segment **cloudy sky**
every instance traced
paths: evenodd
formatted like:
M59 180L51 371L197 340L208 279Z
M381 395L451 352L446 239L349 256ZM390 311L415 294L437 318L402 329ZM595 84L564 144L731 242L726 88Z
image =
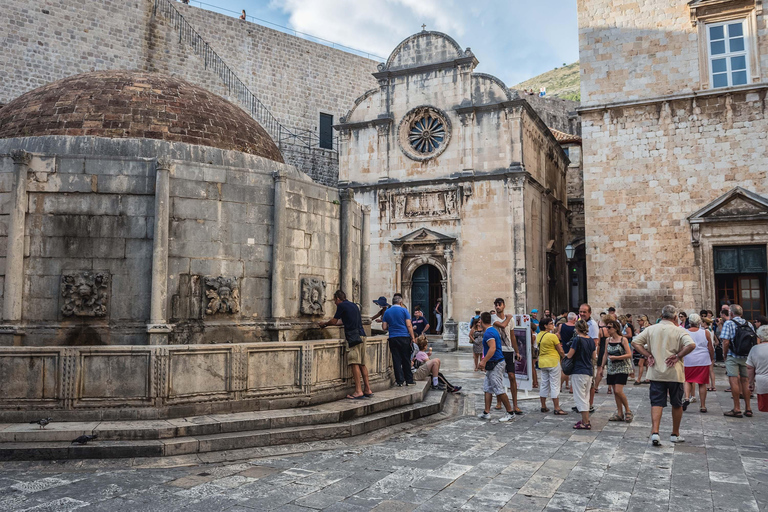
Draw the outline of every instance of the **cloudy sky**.
M412 0L203 0L206 4L191 0L192 5L215 10L215 6L237 12L246 8L247 15L326 39L385 58L399 42L426 24L428 30L438 30L451 35L463 47L471 47L480 62L478 71L496 75L510 86L566 63L570 64L578 59L578 36L575 0Z

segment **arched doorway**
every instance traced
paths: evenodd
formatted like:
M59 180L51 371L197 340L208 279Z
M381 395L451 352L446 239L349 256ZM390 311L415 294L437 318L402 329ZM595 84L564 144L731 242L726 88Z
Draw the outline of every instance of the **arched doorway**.
M430 328L430 333L436 333L435 328L437 324L437 319L433 310L437 303L437 299L442 297L442 285L441 281L442 277L440 271L434 266L430 264L423 264L413 272L411 292L411 312L418 305L424 313L429 322Z

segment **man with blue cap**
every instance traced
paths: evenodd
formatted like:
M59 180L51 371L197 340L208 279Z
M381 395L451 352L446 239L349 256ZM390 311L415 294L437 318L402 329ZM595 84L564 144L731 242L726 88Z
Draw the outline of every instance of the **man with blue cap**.
M539 320L537 319L538 311L537 309L532 309L530 316L531 318L531 329L532 333L538 333L539 331Z

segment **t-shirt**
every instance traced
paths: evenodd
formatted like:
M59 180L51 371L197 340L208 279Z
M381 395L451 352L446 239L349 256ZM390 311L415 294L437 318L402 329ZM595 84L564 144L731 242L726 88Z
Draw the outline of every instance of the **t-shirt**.
M360 310L357 305L347 300L345 300L338 304L334 318L340 320L344 326L345 338L349 346L354 346L362 342L362 337L366 335L363 328Z
M560 357L556 347L561 342L555 334L544 331L537 336L537 342L539 349L539 368L552 368L557 367L560 363Z
M594 340L599 338L599 327L597 323L594 319L591 318L587 321L589 328L588 336Z
M754 346L750 351L746 364L755 368L755 392L758 394L768 394L768 343L762 343Z
M645 329L633 339L633 345L642 346L653 355L655 362L654 366L649 366L647 377L649 381L676 382L685 383L685 374L683 361L681 360L671 367L666 367L666 359L680 352L685 345L694 344L689 332L668 320L662 320L657 324L650 326Z
M494 339L496 348L489 361L499 361L504 359L503 353L499 348L501 345L501 338L497 329L493 327L488 327L485 331L483 338L483 353L486 354L488 353L490 349L488 343L489 340Z
M539 331L539 320L531 318L531 328L533 333L538 333Z
M402 337L406 337L410 338L410 334L406 325L406 320L410 320L411 317L407 309L401 306L391 306L384 314L382 320L388 324L389 338Z
M502 340L501 347L502 352L514 352L514 350L510 337L505 328L495 327L498 332ZM491 314L492 322L492 326L497 322L503 322L505 318L501 318L496 314ZM514 320L512 317L507 327L514 329Z
M560 326L560 340L563 345L564 351L568 352L565 347L570 341L573 337L575 330L575 326L571 326L566 323Z
M572 343L570 347L576 351L573 356L574 362L574 368L572 375L578 374L583 375L593 375L593 354L596 348L595 341L591 338L585 338L579 335Z
M427 353L423 351L419 351L416 356L415 358L416 360L421 362L422 363L426 362L430 359L429 358Z
M420 336L423 332L427 324L426 318L422 316L422 317L412 319L412 325L414 332L416 336Z
M439 303L438 302L435 309L437 314L442 314L443 311L442 302Z

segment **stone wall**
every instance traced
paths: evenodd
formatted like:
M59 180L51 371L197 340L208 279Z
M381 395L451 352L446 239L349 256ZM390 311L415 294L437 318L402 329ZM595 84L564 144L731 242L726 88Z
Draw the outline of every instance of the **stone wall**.
M547 126L573 135L581 135L581 127L579 118L576 110L579 106L579 102L552 97L540 97L536 95L527 95L524 91L516 90L517 94L523 99L527 101Z
M306 406L342 398L348 392L351 381L344 340L335 339L326 341L241 344L216 344L156 347L115 346L105 347L0 347L0 380L4 391L0 400L0 420L13 422L26 422L50 413L57 421L88 421L152 419ZM369 337L367 343L367 363L371 384L376 389L389 388L391 375L387 340L383 337Z
M0 103L5 103L27 91L68 76L94 70L125 69L156 71L175 75L237 102L221 80L189 46L179 43L178 34L164 16L152 16L153 0L132 0L120 2L114 0L77 2L70 0L48 0L33 7L23 0L9 0L0 7L0 33L4 34L4 50L0 56ZM317 133L320 113L332 114L335 122L360 94L377 84L371 75L377 68L374 61L235 18L174 2L175 6L285 127L309 130ZM331 183L328 169L318 169L318 182ZM294 165L301 164L300 159L287 159Z

